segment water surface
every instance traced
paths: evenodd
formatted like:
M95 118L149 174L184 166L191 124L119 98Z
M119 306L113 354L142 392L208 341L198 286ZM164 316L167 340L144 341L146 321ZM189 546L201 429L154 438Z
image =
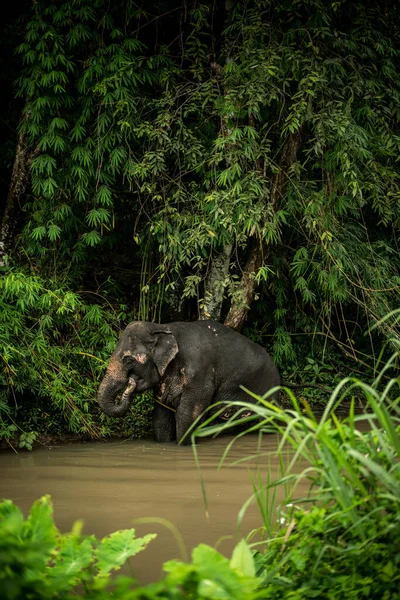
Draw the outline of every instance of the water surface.
M88 443L37 449L30 453L5 452L0 455L0 498L12 499L26 515L32 503L44 494L50 494L53 500L55 521L61 532L70 531L74 521L81 518L84 522L83 532L102 537L118 529L135 527L138 536L153 532L159 535L145 550L130 560L134 574L142 584L161 578L163 562L172 558L184 558L172 532L160 523L134 524L135 519L146 517L169 520L179 531L189 554L198 543L203 542L214 546L218 543L219 550L228 556L237 540L262 524L258 509L255 503L250 506L243 521L241 532L236 529L239 509L252 493L252 481L256 468L256 461L231 464L246 456L254 455L257 449L258 436L247 435L236 442L229 454L229 465L218 470L219 461L230 439L226 437L202 440L198 449L208 501L208 516L204 505L199 473L194 460L192 448L137 440ZM263 452L273 451L279 442L276 435L266 435L261 443ZM276 459L271 459L270 466L272 474L277 474L280 468ZM265 477L268 470L266 456L258 460ZM306 492L301 486L296 490L299 497ZM283 500L283 490L279 490L279 498Z

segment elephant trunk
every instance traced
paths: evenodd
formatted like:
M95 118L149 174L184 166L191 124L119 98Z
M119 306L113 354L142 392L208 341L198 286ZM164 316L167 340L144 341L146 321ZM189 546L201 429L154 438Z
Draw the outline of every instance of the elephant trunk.
M97 399L101 409L106 414L111 417L121 417L125 415L129 408L131 403L132 395L136 387L136 381L131 377L126 382L126 379L116 379L113 375L108 372L101 383L98 392ZM118 404L115 403L116 396L125 386L125 389L122 395L121 402Z

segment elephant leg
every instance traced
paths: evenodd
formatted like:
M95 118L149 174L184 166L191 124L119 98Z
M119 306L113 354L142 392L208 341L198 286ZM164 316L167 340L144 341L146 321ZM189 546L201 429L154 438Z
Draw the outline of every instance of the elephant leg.
M176 427L175 412L166 408L156 402L153 412L152 419L154 438L156 442L170 442L176 440Z
M193 398L193 395L187 393L182 395L179 405L176 412L176 439L178 444L184 435L194 422L203 412L207 408L211 402L211 399L204 400L204 398L200 401L197 400L197 396ZM181 442L184 445L191 445L191 435L193 430L191 430Z

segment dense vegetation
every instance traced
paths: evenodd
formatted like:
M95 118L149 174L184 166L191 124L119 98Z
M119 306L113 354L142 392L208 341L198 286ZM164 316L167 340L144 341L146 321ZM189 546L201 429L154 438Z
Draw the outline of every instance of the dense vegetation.
M254 500L258 504L263 525L257 532L262 541L251 542L252 534L236 546L230 561L215 550L203 544L194 549L191 564L172 559L164 565L166 575L163 580L145 587L138 587L133 577L110 578L111 573L148 544L154 536L135 537L134 530L118 531L100 541L81 535L81 523L77 523L70 534L60 534L54 526L50 501L46 497L35 503L28 518L24 520L18 508L9 501L0 504L0 586L5 600L73 598L132 600L180 600L186 599L233 600L326 598L332 600L346 598L390 600L400 597L400 417L398 380L390 380L381 393L377 391L377 380L370 385L344 379L330 399L322 419L316 420L310 409L303 415L294 397L292 411L284 411L262 398L257 408L263 421L256 426L259 431L281 431L280 446L275 450L282 464L282 477L260 471L254 482ZM359 432L353 402L348 419L339 422L333 411L347 395L353 395L358 388L367 401L369 432ZM311 483L308 498L299 499L295 489L299 478ZM281 484L287 492L282 506L276 506L276 490ZM199 430L198 435L209 435L215 432L214 425ZM305 461L305 469L299 473L298 459ZM229 458L229 446L224 459Z
M260 432L279 431L282 440L277 450L282 470L277 480L261 470L253 482L262 527L237 546L230 561L205 544L194 549L191 562L168 561L164 580L141 589L131 577L111 577L125 561L146 547L153 535L137 538L133 530L116 532L101 540L82 536L79 521L68 535L60 533L54 525L50 498L38 499L26 520L11 500L0 503L0 589L7 600L66 598L176 600L187 598L221 599L399 598L400 536L400 421L398 385L399 315L400 134L399 9L396 2L366 0L236 0L193 2L115 0L16 0L0 29L2 97L0 188L5 199L0 228L0 441L28 449L42 435L84 434L93 438L112 434L141 436L146 432L153 399L144 394L123 423L100 415L95 400L97 386L120 330L132 319L170 320L214 317L269 348L286 380L337 386L319 421L311 410L314 391L285 411L261 398L251 417L240 418L249 408L241 405L223 429L242 423ZM368 433L356 429L355 398L367 405ZM201 437L221 431L213 416L194 434ZM308 498L298 499L295 489L300 477L311 483ZM334 413L344 400L350 404L349 417L340 422ZM278 485L286 488L286 503L276 507ZM299 476L299 460L308 466Z
M269 348L287 379L326 383L358 370L371 375L380 361L375 349L398 337L397 316L391 316L399 291L399 201L400 99L398 6L391 2L299 0L245 0L178 4L169 0L149 1L141 6L128 0L19 1L12 10L23 17L1 27L1 47L5 48L3 116L8 131L19 130L2 145L2 188L7 199L0 230L0 436L13 441L16 426L26 434L15 441L29 447L36 433L80 432L95 436L124 431L140 436L145 430L152 399L144 398L131 420L117 425L98 413L94 400L97 382L120 329L131 319L174 320L211 316L241 330Z

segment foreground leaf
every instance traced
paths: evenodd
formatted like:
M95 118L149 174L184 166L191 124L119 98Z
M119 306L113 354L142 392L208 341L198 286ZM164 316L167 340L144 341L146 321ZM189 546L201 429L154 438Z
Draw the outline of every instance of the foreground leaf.
M152 539L156 538L156 534L148 534L141 538L135 538L135 529L117 531L102 539L99 547L96 553L98 573L100 577L108 574L111 570L120 568L125 563L127 559L144 549Z
M241 574L248 577L255 577L256 573L254 561L252 553L244 538L235 546L230 563L231 568L237 570Z

